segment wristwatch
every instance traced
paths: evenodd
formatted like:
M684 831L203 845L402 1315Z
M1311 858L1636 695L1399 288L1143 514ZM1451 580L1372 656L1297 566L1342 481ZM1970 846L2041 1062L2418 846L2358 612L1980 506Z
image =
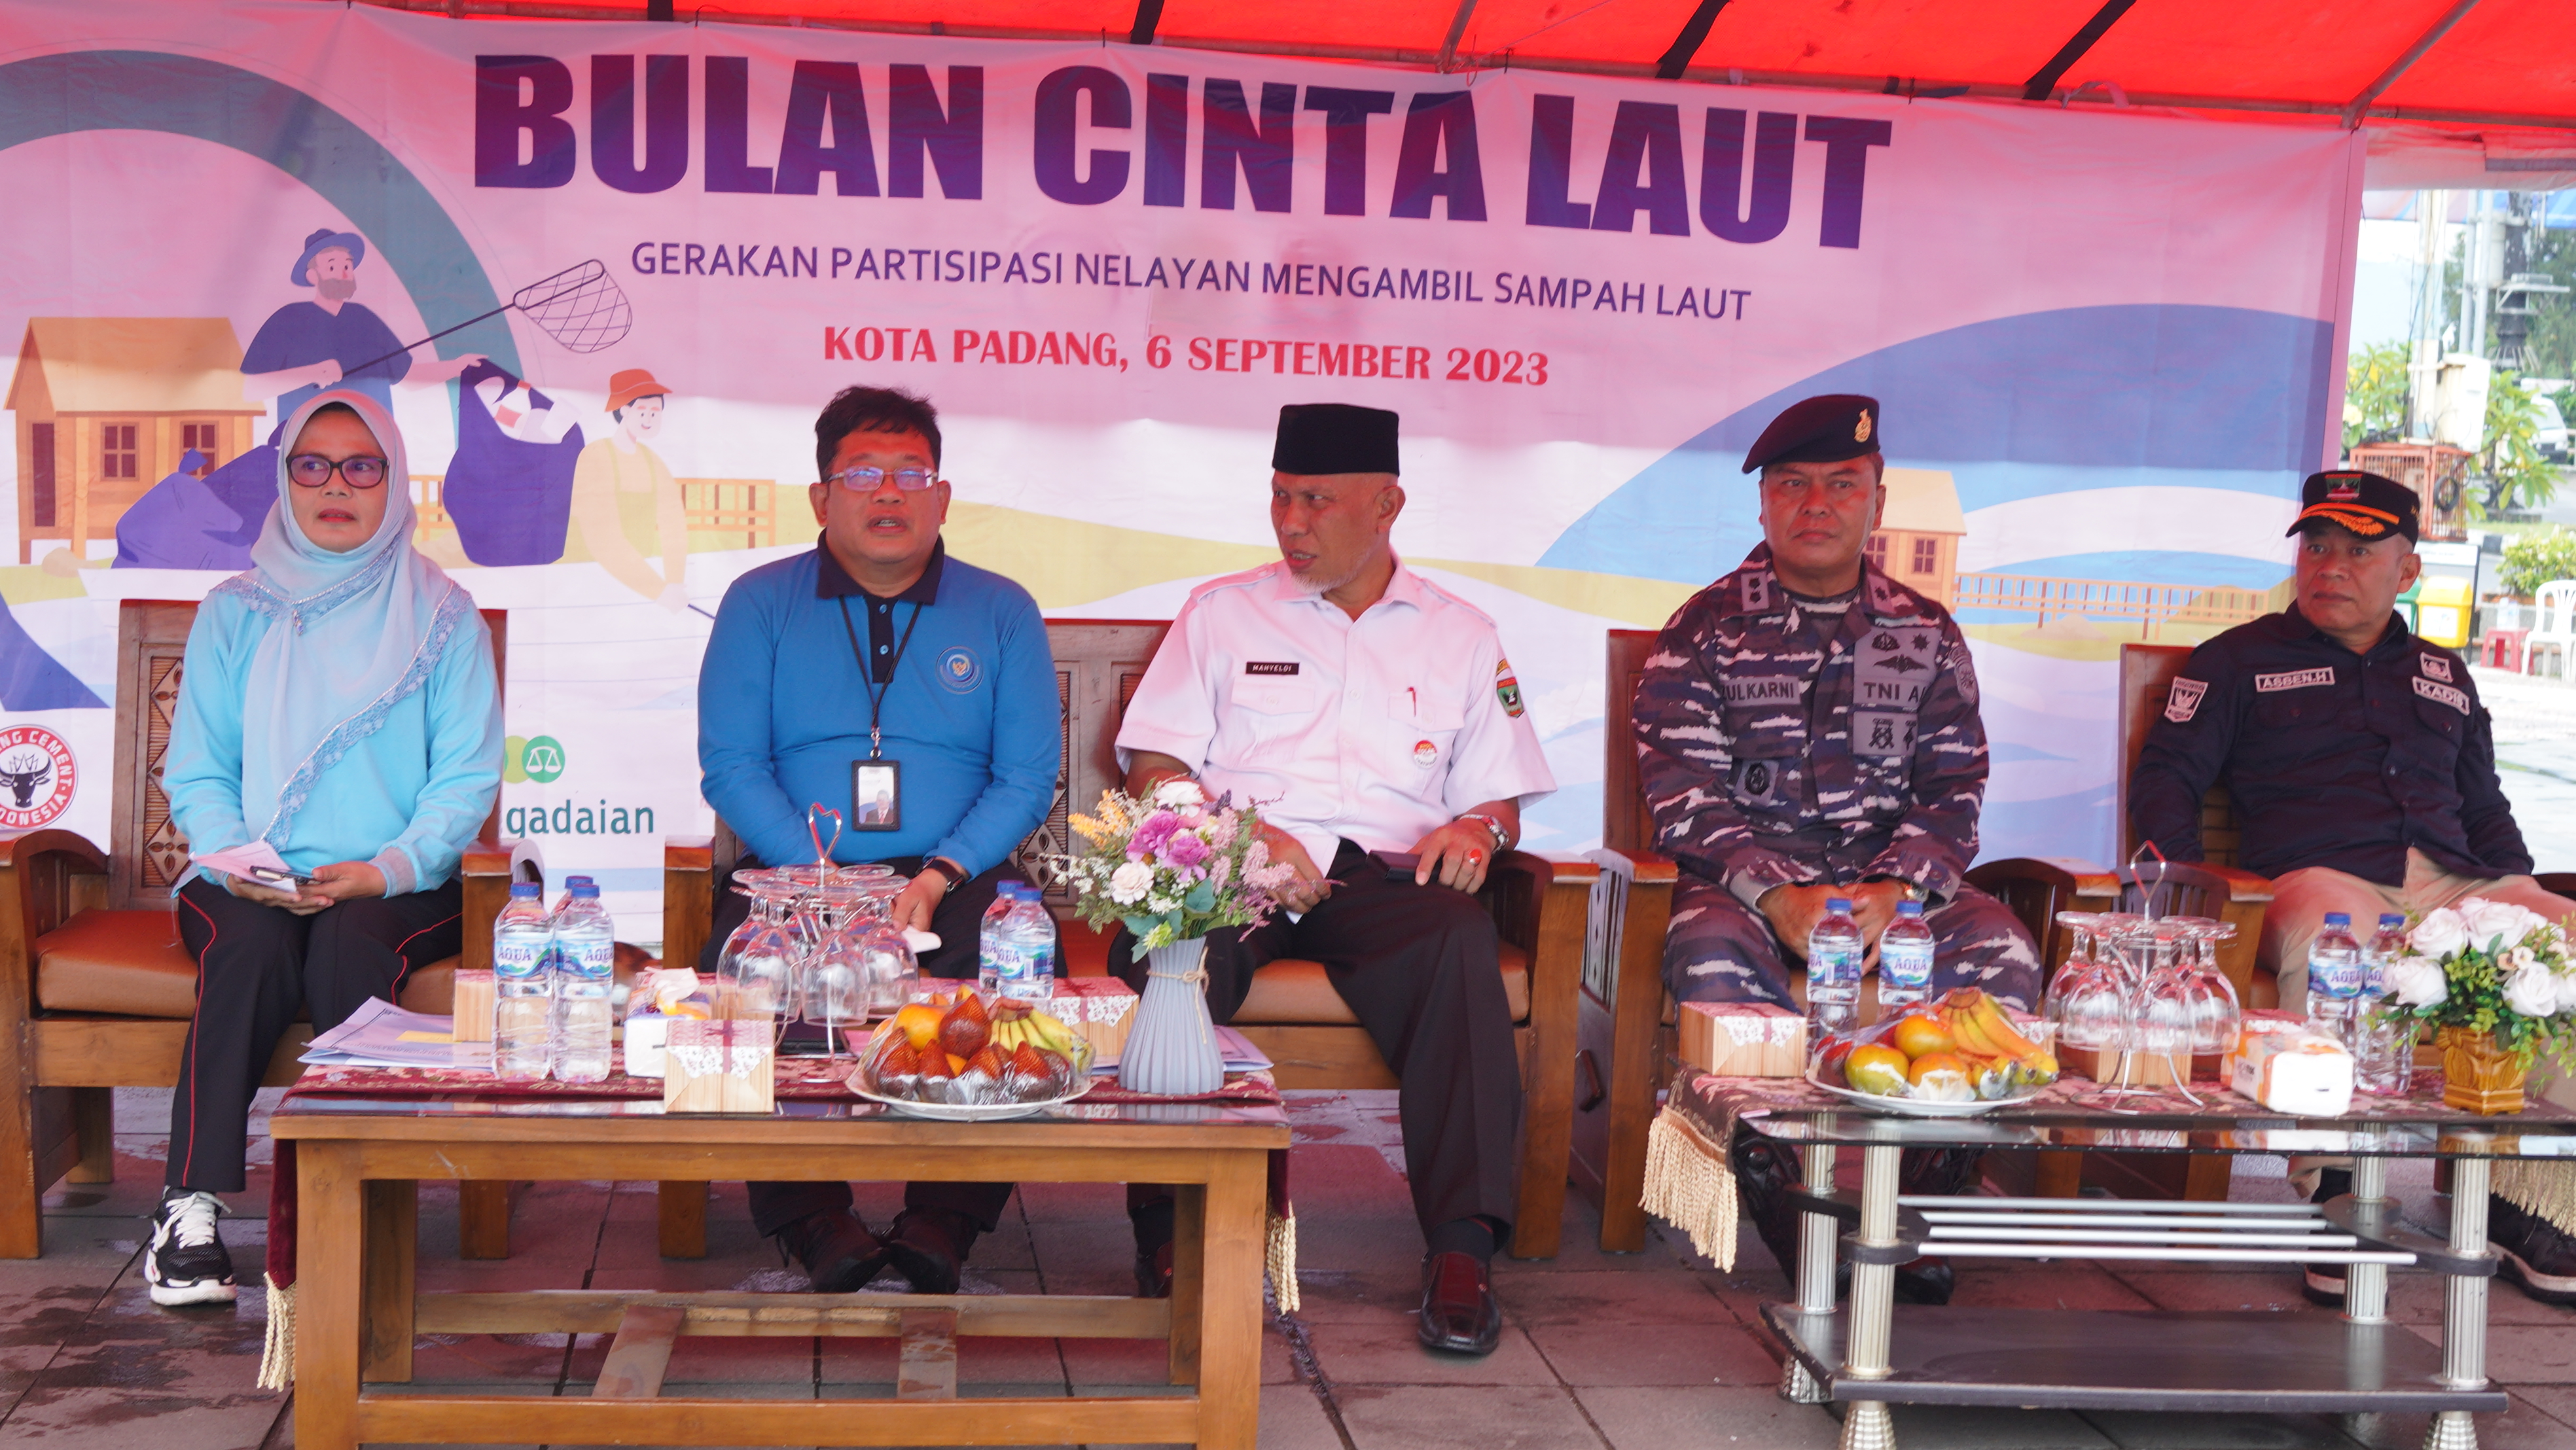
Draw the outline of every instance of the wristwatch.
M1470 812L1456 818L1461 821L1474 821L1484 826L1491 836L1494 850L1499 854L1510 850L1511 836L1499 818L1484 813Z
M943 857L927 857L923 863L923 869L937 872L948 881L948 889L953 890L968 879L968 875L961 866Z

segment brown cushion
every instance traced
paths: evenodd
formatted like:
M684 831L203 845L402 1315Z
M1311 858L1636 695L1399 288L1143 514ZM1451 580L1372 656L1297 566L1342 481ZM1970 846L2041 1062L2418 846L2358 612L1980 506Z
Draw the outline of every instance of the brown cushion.
M1255 972L1252 987L1231 1021L1237 1025L1357 1025L1358 1020L1332 986L1322 964L1298 959L1277 959ZM1507 941L1500 946L1499 961L1509 1011L1515 1024L1527 1020L1529 999L1527 953Z
M1320 963L1284 958L1265 965L1256 974L1247 999L1232 1020L1239 1025L1356 1025L1357 1020L1331 985ZM1106 957L1111 934L1076 920L1060 921L1060 947L1070 976L1106 976ZM1507 941L1500 946L1500 964L1511 1018L1516 1024L1528 1019L1528 954Z
M37 938L30 948L36 959L36 1001L49 1011L106 1013L147 1018L188 1019L195 1013L197 964L180 943L175 912L167 910L84 910L58 929Z
M88 910L35 941L37 1004L46 1011L187 1020L195 1014L197 966L179 941L175 912L146 910ZM405 982L399 1004L410 1010L441 1015L452 1011L453 977L460 958L453 957L416 969Z

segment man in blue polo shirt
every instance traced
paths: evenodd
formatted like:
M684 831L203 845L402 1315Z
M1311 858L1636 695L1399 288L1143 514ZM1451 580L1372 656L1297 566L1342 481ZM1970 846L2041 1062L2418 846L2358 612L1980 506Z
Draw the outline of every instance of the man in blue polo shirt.
M881 862L911 878L893 908L898 922L940 936L921 964L926 974L971 980L977 972L980 917L996 896L1008 854L1038 826L1053 796L1061 754L1061 717L1045 626L1032 596L1012 581L948 557L939 536L951 490L937 475L942 445L935 409L903 391L853 387L837 393L816 421L818 481L808 492L823 536L815 550L751 570L726 592L702 660L699 691L701 792L746 847L737 868L811 860L808 806L830 806L849 824L833 853L841 863ZM847 1183L749 1183L753 1221L805 1265L818 1292L852 1292L891 1265L920 1293L954 1293L972 1241L995 1227L1012 1184L918 1183L908 1186L905 1211L881 1238L857 1218ZM707 971L748 908L723 882L701 969Z

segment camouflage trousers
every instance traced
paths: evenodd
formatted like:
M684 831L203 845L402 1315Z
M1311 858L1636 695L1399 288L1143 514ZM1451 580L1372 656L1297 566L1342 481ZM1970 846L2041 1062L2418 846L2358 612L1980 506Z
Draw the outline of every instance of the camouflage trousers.
M1798 1010L1787 957L1768 920L1721 885L1682 870L1678 876L1665 948L1664 978L1676 1001L1759 1001ZM1935 937L1934 993L1969 984L2027 1010L2038 1004L2042 979L2036 946L2020 920L2000 900L1964 884L1949 901L1925 913Z

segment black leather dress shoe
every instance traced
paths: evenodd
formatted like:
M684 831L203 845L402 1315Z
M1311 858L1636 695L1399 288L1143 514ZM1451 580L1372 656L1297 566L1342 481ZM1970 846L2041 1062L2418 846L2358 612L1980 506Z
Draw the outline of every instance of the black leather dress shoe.
M813 1213L782 1228L775 1236L783 1250L807 1271L815 1293L847 1293L857 1291L880 1274L888 1259L888 1248L849 1210L837 1209Z
M2501 1256L2499 1274L2516 1284L2528 1296L2545 1304L2576 1304L2576 1240L2546 1221L2497 1196L2489 1196L2489 1241Z
M1468 1253L1456 1251L1426 1255L1423 1265L1423 1295L1418 1328L1420 1341L1428 1349L1479 1356L1491 1353L1498 1346L1502 1315L1491 1288L1489 1263Z
M2310 1302L2329 1308L2340 1309L2345 1306L2347 1266L2339 1263L2308 1263L2302 1265L2303 1274L2302 1293ZM2349 1169L2330 1168L2319 1169L2319 1183L2308 1199L2312 1204L2321 1204L2352 1192L2352 1175Z
M907 1210L894 1221L885 1246L890 1266L906 1277L914 1294L947 1295L958 1292L964 1262L982 1228L964 1215L941 1209Z

